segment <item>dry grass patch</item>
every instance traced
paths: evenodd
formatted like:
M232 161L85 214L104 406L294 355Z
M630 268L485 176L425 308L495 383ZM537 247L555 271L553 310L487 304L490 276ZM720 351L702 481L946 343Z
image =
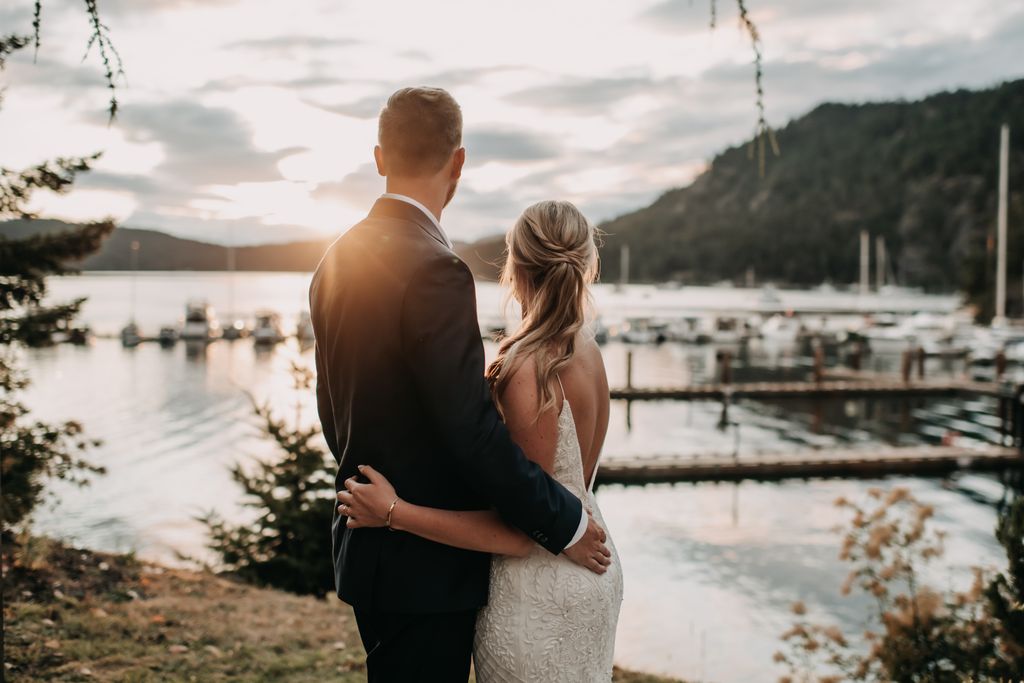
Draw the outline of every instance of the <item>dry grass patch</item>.
M132 682L197 681L309 682L364 683L363 651L350 608L334 598L324 600L246 585L211 573L168 568L138 561L132 557L74 549L48 539L31 538L20 546L6 544L3 551L5 676L7 681L128 681ZM617 683L671 683L665 679L616 670Z

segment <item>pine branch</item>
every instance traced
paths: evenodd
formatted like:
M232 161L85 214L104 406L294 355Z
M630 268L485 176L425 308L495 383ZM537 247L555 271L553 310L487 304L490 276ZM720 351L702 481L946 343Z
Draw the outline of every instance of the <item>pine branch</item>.
M39 189L46 189L59 194L67 191L73 183L78 173L90 170L92 163L100 157L100 152L87 157L63 157L20 171L0 167L0 219L19 218L35 218L34 213L27 210L26 205L35 191Z
M15 51L24 47L31 41L31 37L18 35L13 33L0 38L0 70L4 69L6 65L6 58Z
M40 45L41 12L42 10L42 0L35 0L34 7L33 22L32 22L34 37L34 49L33 62L37 58Z
M751 18L745 0L737 0L740 24L743 30L748 34L754 54L755 80L757 116L753 139L749 150L752 157L756 146L760 177L764 178L766 162L766 147L770 147L776 157L779 153L779 148L774 132L767 122L765 109L763 79L763 55L759 30Z
M124 76L123 65L119 54L109 38L109 29L101 20L98 12L96 0L84 0L89 20L93 30L87 50L94 44L98 47L99 54L105 70L104 76L110 91L109 122L115 120L118 109L118 102L116 98L116 87L115 80L117 76Z
M104 76L110 95L108 109L109 117L108 122L113 122L119 109L116 79L124 76L123 64L119 53L111 40L109 27L101 21L96 0L83 0L91 31L84 56L88 56L93 45L97 45L104 72ZM42 0L34 0L33 7L32 36L26 39L24 43L15 46L14 49L22 47L30 41L34 44L34 61L38 53L41 42L41 30ZM13 50L5 50L5 43L11 44L14 35L0 42L0 69L3 69L4 57Z

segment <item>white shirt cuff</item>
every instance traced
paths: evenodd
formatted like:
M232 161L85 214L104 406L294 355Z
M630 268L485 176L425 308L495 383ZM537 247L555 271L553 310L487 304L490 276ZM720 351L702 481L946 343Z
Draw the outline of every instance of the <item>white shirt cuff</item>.
M571 547L581 540L584 535L585 534L589 524L589 516L585 507L581 511L581 519L578 528L576 532L570 541L566 546L565 549Z

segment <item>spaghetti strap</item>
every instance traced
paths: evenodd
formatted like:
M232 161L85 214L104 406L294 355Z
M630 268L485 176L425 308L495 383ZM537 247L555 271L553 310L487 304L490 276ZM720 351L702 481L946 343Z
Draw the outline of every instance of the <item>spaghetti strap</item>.
M557 372L556 374L556 379L559 383L560 389L563 395L563 402L567 400L565 389L559 374Z

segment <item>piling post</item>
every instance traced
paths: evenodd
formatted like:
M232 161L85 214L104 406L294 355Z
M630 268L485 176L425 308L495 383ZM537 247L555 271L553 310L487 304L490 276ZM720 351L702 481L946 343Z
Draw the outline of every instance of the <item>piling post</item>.
M916 351L916 355L918 375L920 380L925 380L925 368L926 354L924 348L919 346Z
M730 421L729 414L732 392L727 389L722 393L722 408L718 425L719 429L725 430L729 425Z
M1017 384L1014 389L1012 402L1010 408L1010 424L1011 446L1021 448L1021 427L1022 407L1021 403L1022 397L1022 385Z
M727 385L731 384L732 376L731 359L732 361L731 352L727 350L719 350L716 355L716 357L720 364L720 384Z
M632 377L633 363L633 351L628 349L626 360L626 389L633 389Z
M905 349L902 354L901 361L901 376L904 383L909 383L912 366L911 349Z
M1004 392L1000 392L998 400L998 415L1000 422L1000 445L1002 446L1006 444L1006 435L1009 433L1008 424L1009 419L1008 400Z
M1004 349L1000 349L995 356L995 365L996 381L1001 380L1006 371L1007 363L1006 355Z
M815 345L814 352L814 357L813 374L815 383L820 384L824 378L824 348L820 343Z
M863 351L861 342L858 340L853 343L851 351L849 355L849 364L852 370L857 371L861 370L861 365L862 353Z

